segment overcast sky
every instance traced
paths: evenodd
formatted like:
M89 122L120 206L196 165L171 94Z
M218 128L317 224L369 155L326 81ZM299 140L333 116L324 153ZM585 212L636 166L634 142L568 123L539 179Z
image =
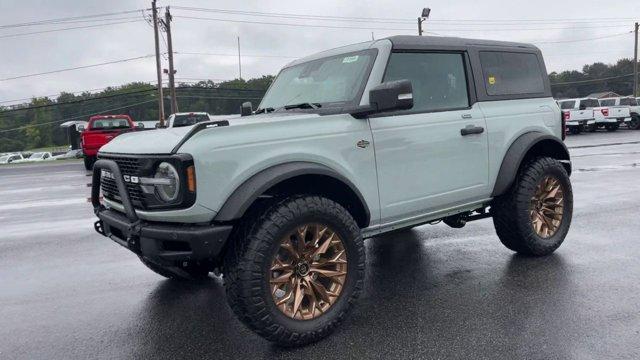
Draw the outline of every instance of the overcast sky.
M243 79L272 74L292 59L330 48L371 39L372 35L377 38L398 34L417 34L417 27L413 22L423 6L431 7L432 13L424 28L441 35L533 42L542 49L549 71L580 69L584 64L599 61L612 64L621 57L633 58L633 35L621 33L633 31L633 16L640 22L640 0L613 1L556 0L518 1L491 0L371 1L307 1L291 0L269 1L159 0L159 6L184 6L257 12L368 18L407 19L407 23L393 23L366 21L320 21L289 18L226 14L172 9L174 51L233 55L175 55L178 78L232 79L238 77L237 50L237 35L241 42ZM141 14L114 15L114 22L132 21L126 23L88 28L19 36L12 35L62 28L96 25L104 22L78 22L55 25L0 28L0 79L153 54L153 34L151 26L144 21ZM72 92L122 84L133 81L152 81L155 77L155 63L153 57L133 61L27 78L0 81L0 102L68 91ZM98 1L94 0L3 0L0 9L0 25L149 8L151 1L129 0ZM259 22L369 28L377 29L345 29L306 27L190 19L181 16ZM519 24L493 23L504 20L520 20ZM562 42L595 38L588 41ZM543 19L548 22L531 21Z

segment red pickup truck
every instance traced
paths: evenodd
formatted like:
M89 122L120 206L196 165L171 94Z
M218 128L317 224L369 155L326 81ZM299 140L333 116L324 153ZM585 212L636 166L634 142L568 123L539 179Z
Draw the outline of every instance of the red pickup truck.
M96 160L97 153L100 148L119 134L131 131L135 131L136 126L132 119L127 115L100 115L91 117L86 128L81 134L81 143L84 156L84 164L86 169L90 170Z

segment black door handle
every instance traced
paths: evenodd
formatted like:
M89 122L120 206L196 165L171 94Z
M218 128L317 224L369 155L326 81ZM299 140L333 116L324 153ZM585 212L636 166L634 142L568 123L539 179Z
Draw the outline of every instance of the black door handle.
M459 131L463 137L464 136L475 134L480 134L484 132L484 128L480 126L469 125Z

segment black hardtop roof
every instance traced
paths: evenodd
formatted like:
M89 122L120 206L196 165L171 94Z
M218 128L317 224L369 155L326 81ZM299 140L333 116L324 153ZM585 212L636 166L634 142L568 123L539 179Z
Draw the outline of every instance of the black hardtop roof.
M524 43L511 42L491 40L471 39L454 37L424 36L397 35L386 38L391 41L394 49L418 49L456 47L461 48L484 47L482 48L493 47L500 49L508 48L529 49L537 52L540 50L533 45Z

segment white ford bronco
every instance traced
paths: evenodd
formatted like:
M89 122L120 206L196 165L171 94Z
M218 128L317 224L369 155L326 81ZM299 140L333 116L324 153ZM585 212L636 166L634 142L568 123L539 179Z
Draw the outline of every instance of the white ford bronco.
M102 147L93 171L92 202L98 219L95 230L134 252L148 268L168 278L201 278L213 271L222 273L230 307L244 324L260 335L279 344L291 346L307 344L328 335L342 322L362 291L365 275L364 239L441 220L456 229L474 220L492 217L499 240L511 251L534 256L548 255L560 246L568 232L572 216L571 162L563 141L564 127L560 109L552 97L542 54L536 47L525 44L440 37L398 36L337 48L294 61L281 70L256 110L243 103L242 117L203 122L193 126L123 134Z

